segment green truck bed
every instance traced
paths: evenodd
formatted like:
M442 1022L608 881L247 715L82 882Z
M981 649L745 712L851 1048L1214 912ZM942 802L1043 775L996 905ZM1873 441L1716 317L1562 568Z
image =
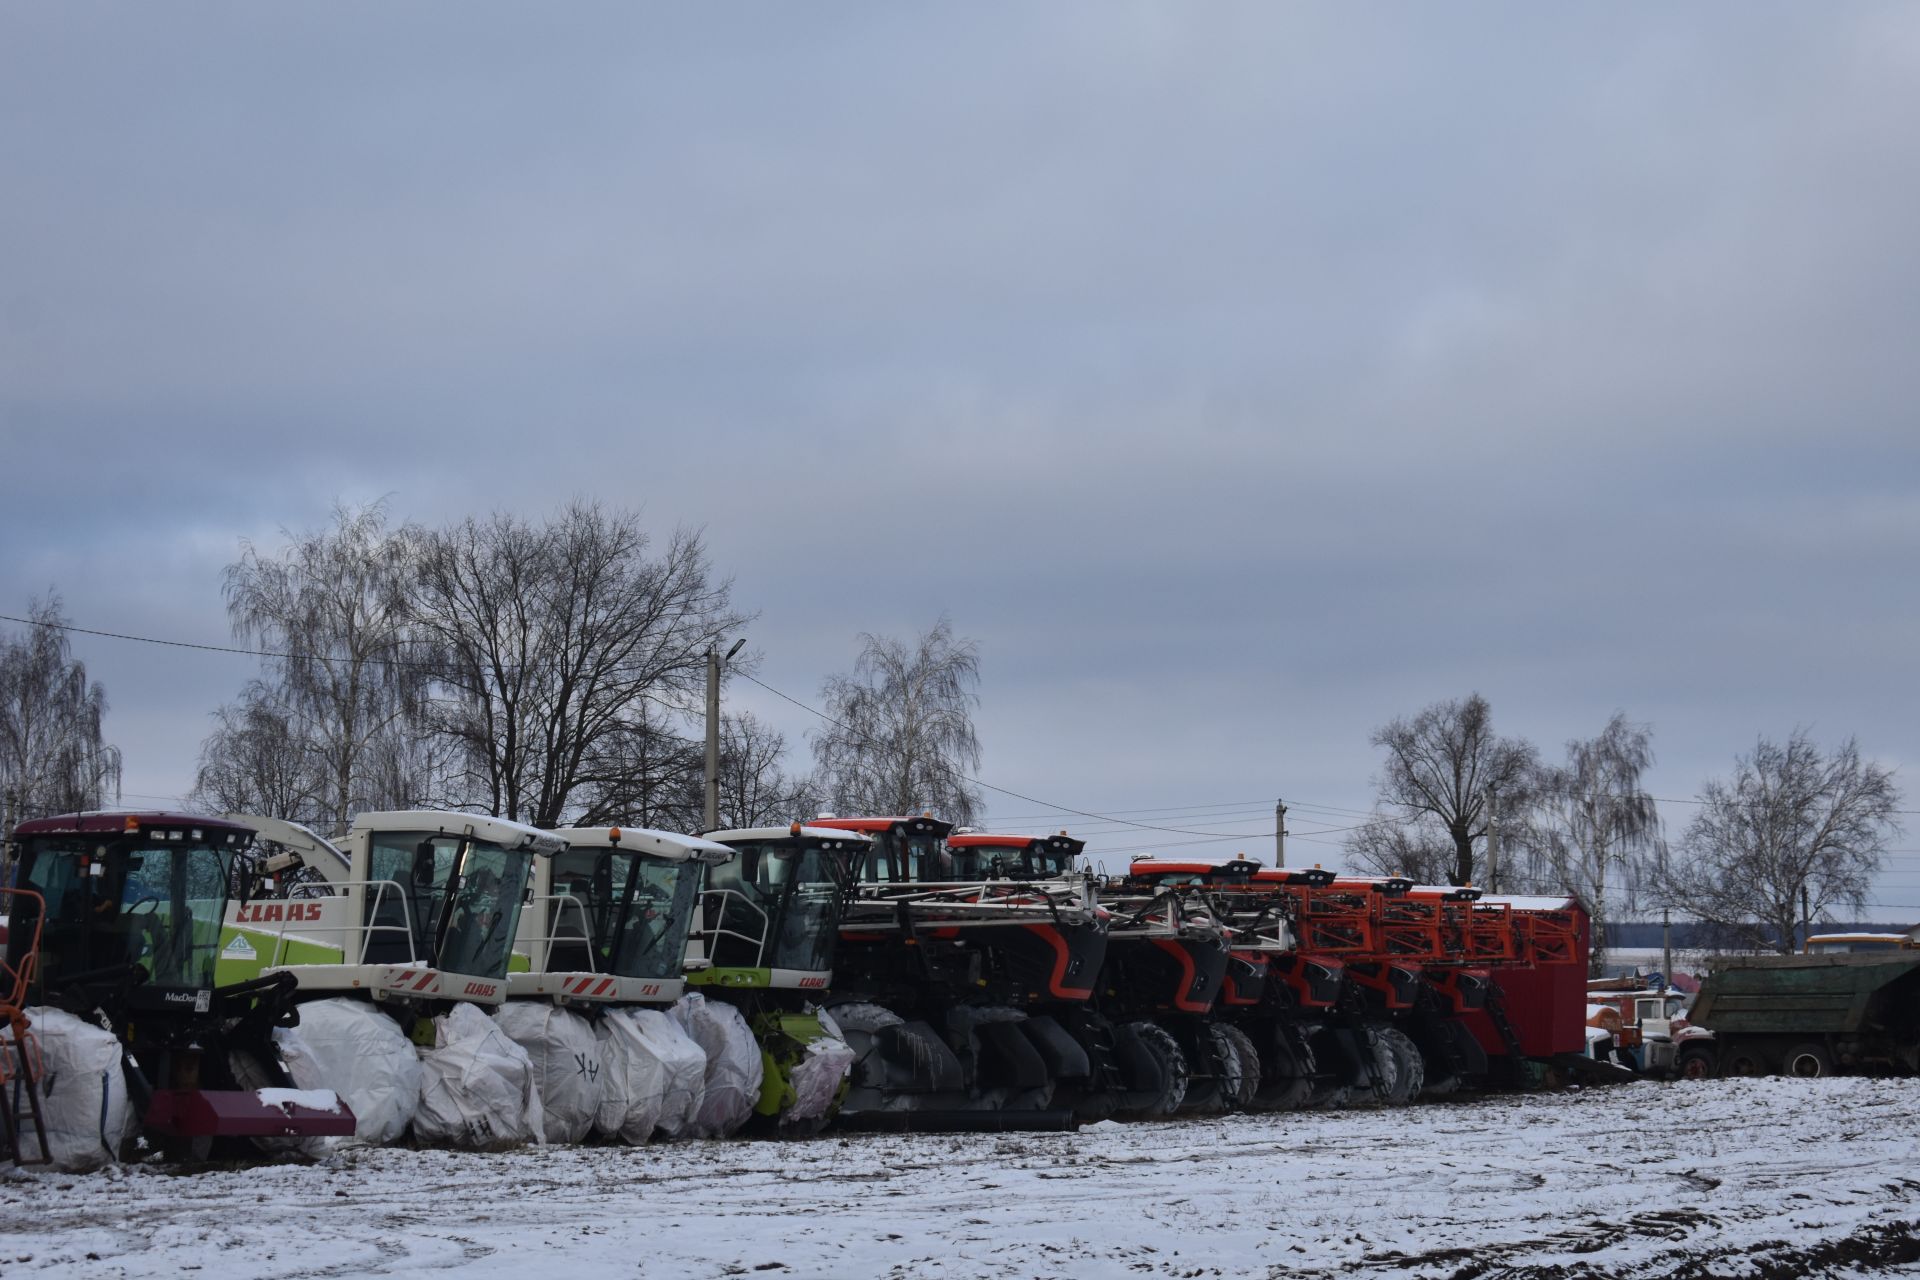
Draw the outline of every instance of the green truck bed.
M1691 1021L1722 1035L1755 1034L1857 1034L1873 1023L1911 1020L1899 1017L1892 1005L1904 1010L1920 999L1920 952L1732 957L1718 962L1705 981L1689 1015Z

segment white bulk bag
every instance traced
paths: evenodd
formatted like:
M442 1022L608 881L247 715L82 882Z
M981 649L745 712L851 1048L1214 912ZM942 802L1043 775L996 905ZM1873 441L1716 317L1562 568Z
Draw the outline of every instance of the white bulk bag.
M404 1134L419 1105L424 1070L414 1047L393 1019L366 1001L335 997L299 1005L299 1026L274 1029L275 1044L290 1078L301 1089L331 1089L351 1110L356 1118L355 1140L373 1144L393 1143ZM345 1139L320 1139L316 1151Z
M604 1136L617 1138L634 1145L646 1144L659 1122L666 1100L667 1070L641 1025L625 1010L610 1010L595 1026L603 1067L601 1100L594 1130Z
M479 1149L498 1149L543 1139L544 1114L529 1055L480 1009L472 1004L458 1004L448 1013L435 1018L436 1046L419 1052L424 1073L419 1108L414 1118L414 1133L421 1141Z
M696 1136L725 1137L737 1131L751 1115L761 1092L764 1068L760 1048L741 1013L731 1005L707 1000L701 993L689 993L674 1005L673 1016L707 1055L705 1093L691 1130Z
M634 1023L641 1043L660 1064L662 1072L662 1094L655 1130L663 1137L676 1138L693 1134L705 1096L706 1054L673 1017L659 1009L635 1009L624 1015Z
M810 1120L827 1116L857 1055L845 1040L837 1024L824 1010L817 1015L825 1034L808 1044L802 1059L790 1071L790 1083L797 1097L786 1115L793 1120Z
M601 1102L603 1070L599 1045L593 1026L582 1016L546 1002L514 1002L499 1007L493 1018L504 1033L528 1053L543 1111L545 1142L574 1143L584 1139L593 1127Z
M39 1084L43 1120L47 1133L47 1151L56 1167L81 1172L115 1162L133 1122L122 1066L121 1044L115 1034L63 1011L51 1008L28 1007L29 1034L38 1045L44 1070ZM21 1146L23 1155L32 1160L40 1154L30 1117L22 1123ZM4 1051L12 1056L11 1029L6 1028ZM10 1086L0 1105L12 1103ZM19 1111L27 1112L24 1096Z

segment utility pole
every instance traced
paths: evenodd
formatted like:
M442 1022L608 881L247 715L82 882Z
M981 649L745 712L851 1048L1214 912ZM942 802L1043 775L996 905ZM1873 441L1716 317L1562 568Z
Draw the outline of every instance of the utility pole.
M1276 828L1275 836L1276 842L1276 867L1286 867L1285 844L1285 816L1287 812L1287 808L1282 801L1276 800L1276 814L1275 818Z
M719 692L721 667L738 652L745 642L744 637L736 641L723 657L718 652L716 646L709 646L706 655L706 684L705 783L703 831L712 831L718 828L719 754Z
M1488 823L1487 828L1486 884L1488 892L1497 893L1499 889L1498 873L1499 869L1499 838L1497 796L1497 786L1489 785L1487 793Z
M1672 978L1673 974L1672 963L1670 908L1663 908L1663 965L1662 972L1665 976L1666 984L1670 989L1673 985Z
M1804 882L1801 887L1802 924L1802 953L1810 952L1811 922L1810 894L1808 887Z

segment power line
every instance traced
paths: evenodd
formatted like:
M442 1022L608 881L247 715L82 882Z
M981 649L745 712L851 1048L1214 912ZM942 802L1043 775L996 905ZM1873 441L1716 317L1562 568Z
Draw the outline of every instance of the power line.
M957 778L988 790L1060 812L1137 829L1188 835L1216 837L1224 841L1252 839L1257 837L1246 833L1229 833L1161 826L1062 805L992 784L965 774L943 762L939 765ZM781 699L837 727L859 736L851 727L822 711L773 687L743 671L735 674Z
M81 627L73 624L0 614L0 620L49 629L168 647L296 661L310 660L331 663L358 663L436 671L445 669L442 665L411 660L373 657L338 657L316 653L300 654L178 641Z
M373 657L339 657L317 653L302 654L180 641L84 627L65 622L0 614L0 620L36 627L159 646L291 661L311 660L329 663L357 663L435 671L444 670L442 665L414 660ZM944 766L957 777L985 789L1048 808L1053 814L1066 813L1132 828L1180 834L1218 836L1225 839L1256 837L1156 825L1053 803L962 774L948 766ZM852 732L846 724L738 669L732 673L825 721ZM1420 814L1404 817L1378 816L1352 827L1329 829L1333 831L1352 830L1389 823L1410 823L1420 820ZM1364 811L1300 802L1289 807L1362 816ZM1707 799L1641 796L1656 803L1701 806L1710 803ZM1134 813L1159 812L1208 807L1191 805L1121 811ZM1920 809L1895 809L1890 812L1906 815L1920 814Z

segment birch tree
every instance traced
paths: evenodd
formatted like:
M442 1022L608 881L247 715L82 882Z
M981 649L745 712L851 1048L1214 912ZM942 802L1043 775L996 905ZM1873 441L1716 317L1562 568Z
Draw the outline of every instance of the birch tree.
M31 622L22 633L0 641L0 807L11 821L103 807L119 799L122 755L104 739L103 724L108 702L101 684L89 680L84 664L73 658L58 595L32 601L27 614Z
M1902 830L1897 821L1900 796L1891 771L1862 759L1856 742L1850 738L1831 753L1822 751L1802 728L1782 743L1760 738L1751 754L1737 758L1732 780L1711 780L1702 791L1703 804L1680 841L1665 884L1671 904L1761 950L1792 951L1800 924L1841 908L1857 913L1864 907L1890 839Z
M354 811L410 804L428 784L423 777L395 777L382 766L405 754L404 740L420 729L434 660L414 622L413 586L426 538L417 526L390 527L382 503L356 508L336 507L331 527L294 536L276 553L243 544L241 557L226 570L225 589L234 635L269 652L259 690L222 714L202 757L226 787L242 784L238 772L257 765L268 771L245 785L262 796L285 795L291 761L265 759L256 734L276 718L284 723L288 749L306 757L315 797L313 814L322 830L344 830Z
M956 825L973 825L985 812L979 789L964 776L979 767L980 749L972 721L979 677L977 648L971 641L955 638L950 620L944 617L912 643L862 633L862 649L851 674L829 677L821 692L832 726L815 736L813 747L821 785L836 812L865 815L894 815L929 811Z
M1630 911L1649 859L1660 847L1660 822L1656 801L1642 789L1641 778L1654 761L1650 728L1616 713L1597 737L1567 742L1565 764L1541 772L1532 814L1516 826L1514 846L1531 854L1529 867L1515 887L1575 893L1586 903L1595 921L1593 963L1597 973L1603 962L1605 927L1615 900L1624 900Z

